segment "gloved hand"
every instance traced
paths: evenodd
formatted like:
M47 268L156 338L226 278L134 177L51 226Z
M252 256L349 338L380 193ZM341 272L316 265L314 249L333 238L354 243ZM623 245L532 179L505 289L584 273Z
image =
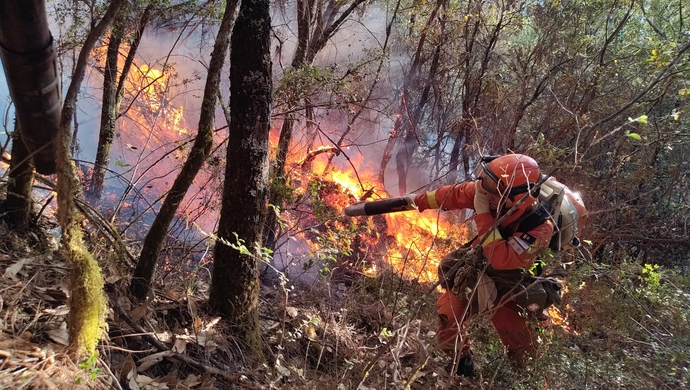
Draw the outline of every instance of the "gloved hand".
M478 215L479 214L486 213L490 212L490 208L489 199L488 193L483 189L479 180L478 179L475 183L474 209Z
M406 200L408 207L406 208L407 210L411 210L416 208L415 201L415 196L416 198L417 194L406 194L408 195L404 195L402 198Z

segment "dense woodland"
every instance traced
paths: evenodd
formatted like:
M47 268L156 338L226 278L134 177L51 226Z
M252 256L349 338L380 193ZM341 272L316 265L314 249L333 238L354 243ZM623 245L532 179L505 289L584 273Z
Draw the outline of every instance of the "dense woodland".
M0 221L0 385L4 388L204 389L209 388L419 389L426 388L568 389L597 388L682 388L690 385L690 17L690 1L553 0L371 1L359 0L112 1L49 1L46 5L63 91L55 175L38 175L22 137L33 130L19 127L9 92L2 88L3 120ZM538 161L543 173L556 177L582 196L589 213L580 248L542 254L549 272L564 282L563 302L550 310L552 325L539 329L540 355L521 370L513 369L488 320L479 316L468 323L478 369L475 378L453 378L446 369L451 360L436 346L436 267L443 256L474 237L471 212L410 211L371 217L346 217L343 208L356 202L400 196L474 179L480 157L509 152L528 154Z

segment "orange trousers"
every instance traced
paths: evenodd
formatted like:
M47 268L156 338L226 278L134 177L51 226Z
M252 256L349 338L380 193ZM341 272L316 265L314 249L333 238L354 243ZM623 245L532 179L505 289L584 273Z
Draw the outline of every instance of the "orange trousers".
M491 320L503 344L506 348L510 357L516 362L522 362L525 356L536 356L536 338L533 331L528 326L524 317L520 316L515 301L510 301L496 310ZM470 351L470 342L463 318L467 304L465 300L458 299L451 291L445 291L436 303L439 316L439 324L437 336L441 349L449 355L454 356L456 352L460 352L461 357ZM496 306L501 301L501 295L495 301Z

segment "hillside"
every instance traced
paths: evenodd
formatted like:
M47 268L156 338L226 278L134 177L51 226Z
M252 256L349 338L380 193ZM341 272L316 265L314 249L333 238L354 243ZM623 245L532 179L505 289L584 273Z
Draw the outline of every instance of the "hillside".
M402 388L421 389L450 387L508 389L655 388L680 388L689 385L688 364L690 357L690 278L667 269L642 265L633 259L608 267L567 253L556 257L570 260L561 268L567 272L563 304L552 312L552 325L539 329L540 357L520 370L513 370L497 337L485 319L472 321L471 330L477 375L469 379L448 376L449 358L435 347L434 333L436 328L434 302L440 293L429 283L419 283L403 278L384 263L377 275L365 275L363 270L342 264L336 271L308 282L284 279L264 274L260 303L265 362L257 366L244 359L222 321L205 313L207 280L176 278L178 282L156 287L154 300L144 305L134 305L127 293L126 280L108 259L109 247L97 247L105 274L109 301L108 335L98 348L98 354L85 362L72 362L65 353L68 267L53 257L55 239L24 237L3 229L0 250L1 295L0 383L5 388L198 389L218 388L369 389Z

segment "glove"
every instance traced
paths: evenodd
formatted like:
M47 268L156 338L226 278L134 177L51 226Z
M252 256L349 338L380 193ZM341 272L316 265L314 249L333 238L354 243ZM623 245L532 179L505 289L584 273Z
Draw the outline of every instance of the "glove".
M490 212L490 207L488 193L483 189L479 180L475 182L474 210L477 214L481 214Z
M416 194L408 194L401 197L407 202L408 208L405 209L410 210L417 208L415 202L415 197L418 195Z

